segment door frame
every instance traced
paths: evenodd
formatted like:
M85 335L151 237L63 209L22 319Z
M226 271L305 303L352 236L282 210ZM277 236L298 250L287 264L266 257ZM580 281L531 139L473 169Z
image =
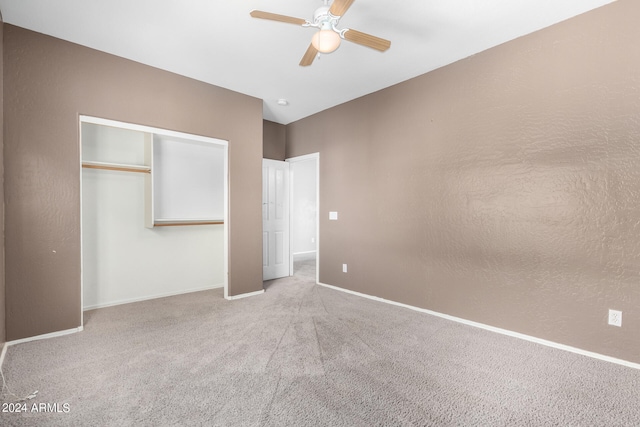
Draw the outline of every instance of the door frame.
M319 249L320 235L319 237L320 201L320 152L293 157L285 159L286 162L293 163L304 161L315 160L316 164L316 213L315 236L316 262L316 284L320 283L319 278L320 254ZM294 176L293 168L290 168L290 180L289 185L290 197L289 201L290 219L293 215L293 206L294 202L293 189L295 177ZM293 251L290 250L290 276L293 276ZM293 234L291 231L291 221L290 223L290 231L289 235L291 248L293 244Z

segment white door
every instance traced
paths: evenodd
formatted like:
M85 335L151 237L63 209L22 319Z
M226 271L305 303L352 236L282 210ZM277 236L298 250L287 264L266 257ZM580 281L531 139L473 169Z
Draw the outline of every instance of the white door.
M289 276L290 269L289 238L289 163L282 161L263 159L263 203L262 207L263 225L263 280L269 280Z

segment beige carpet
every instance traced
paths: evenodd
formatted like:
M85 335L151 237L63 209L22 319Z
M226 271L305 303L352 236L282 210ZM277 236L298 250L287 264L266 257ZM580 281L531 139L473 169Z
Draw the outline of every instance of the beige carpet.
M232 426L411 426L535 426L542 425L607 426L640 426L640 371L553 349L314 285L313 264L308 262L297 265L298 276L269 282L263 295L235 301L225 301L219 289L86 312L84 333L9 347L3 369L12 392L23 396L38 389L37 397L27 402L29 411L33 404L57 404L61 412L0 413L0 425L59 426L136 426L209 425Z

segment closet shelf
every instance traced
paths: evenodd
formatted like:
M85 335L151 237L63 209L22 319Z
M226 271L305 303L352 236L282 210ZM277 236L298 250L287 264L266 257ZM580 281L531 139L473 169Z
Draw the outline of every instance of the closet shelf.
M82 161L82 168L98 169L120 171L127 172L146 173L150 173L150 167L148 166L137 165L121 164L109 163L90 161Z
M164 226L183 226L206 225L220 225L224 224L224 221L219 219L155 219L153 226L155 227Z

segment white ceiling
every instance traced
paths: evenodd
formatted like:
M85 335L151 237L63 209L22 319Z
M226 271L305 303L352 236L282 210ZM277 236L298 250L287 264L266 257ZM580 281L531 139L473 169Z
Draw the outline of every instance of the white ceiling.
M298 63L308 46L314 30L290 24L251 18L249 12L255 9L312 20L313 11L324 3L320 0L54 0L0 0L0 9L5 22L83 45L262 99L265 119L285 124L419 75L513 39L614 1L602 0L357 0L340 21L339 28L351 28L391 40L391 48L383 53L345 41L337 51L315 60L311 67L300 67ZM281 97L290 102L285 108L276 104Z

